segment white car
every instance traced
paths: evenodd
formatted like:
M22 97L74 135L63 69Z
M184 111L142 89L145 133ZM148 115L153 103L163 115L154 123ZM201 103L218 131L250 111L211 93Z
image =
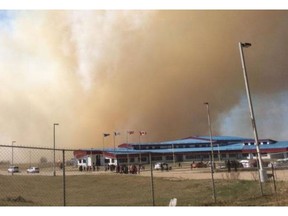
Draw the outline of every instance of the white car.
M27 173L39 173L40 171L41 170L37 167L31 167L27 169Z
M250 168L251 166L250 162L248 161L250 160L240 160L240 162L244 168Z
M19 172L19 167L17 166L10 166L8 169L9 174L10 173L14 173Z
M166 165L167 166L169 165L166 163L159 162L155 164L154 167L155 170L160 170L161 168L161 166L164 170Z

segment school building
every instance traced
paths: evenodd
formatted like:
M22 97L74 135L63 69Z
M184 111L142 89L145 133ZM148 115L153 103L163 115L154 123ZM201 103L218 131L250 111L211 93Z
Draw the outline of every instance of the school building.
M214 160L232 160L255 159L257 154L256 151L255 140L250 138L227 136L212 136L212 148L210 137L206 136L194 136L181 139L170 141L150 143L124 143L115 148L109 148L101 149L97 148L85 149L80 149L74 152L74 156L78 161L78 165L87 166L92 166L93 164L97 166L110 165L118 165L146 164L158 162L173 163L199 161L209 161L213 152ZM278 141L270 139L259 139L259 145L262 159L267 160L283 158L287 158L288 146L288 141Z

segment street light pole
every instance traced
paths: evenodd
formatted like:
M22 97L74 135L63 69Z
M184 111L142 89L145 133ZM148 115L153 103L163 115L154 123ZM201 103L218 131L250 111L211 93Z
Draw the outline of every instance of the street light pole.
M209 130L210 137L211 153L211 176L212 180L213 194L214 201L216 204L216 194L215 190L214 175L214 154L213 147L212 136L211 123L210 119L209 104L210 103L206 102L203 104L206 105L207 110L207 114Z
M56 176L55 161L55 126L58 125L56 126L60 125L58 123L54 123L53 126L53 176Z
M243 48L247 48L251 46L251 43L245 43L239 42L239 47L241 60L244 78L246 90L248 101L250 111L250 115L253 129L255 141L257 156L258 157L259 169L260 182L265 182L267 179L267 173L263 166L260 152L258 135L257 131L256 122L254 115L254 112L251 98L250 93L249 85L248 81L248 77L247 75L245 61L243 52Z

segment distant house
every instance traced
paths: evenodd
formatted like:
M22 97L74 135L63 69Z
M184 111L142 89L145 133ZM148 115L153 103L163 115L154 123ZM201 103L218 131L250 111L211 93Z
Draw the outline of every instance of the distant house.
M202 161L207 161L211 160L212 151L210 137L204 136L194 136L182 139L170 141L150 143L123 143L116 148L96 149L81 149L74 152L74 156L78 161L78 165L88 166L89 158L91 158L92 163L99 165L135 164L146 164L150 163L149 157L151 156L152 163L161 161L166 163L179 162ZM256 159L256 150L255 141L250 138L227 136L212 136L213 154L214 160L231 160ZM263 160L269 159L286 158L288 150L288 141L278 141L270 139L262 139L258 141L261 154Z

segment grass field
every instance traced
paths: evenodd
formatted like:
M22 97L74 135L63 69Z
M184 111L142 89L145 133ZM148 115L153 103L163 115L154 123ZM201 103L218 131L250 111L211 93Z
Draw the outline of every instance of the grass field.
M169 202L171 198L177 198L177 206L284 206L288 205L287 190L288 192L288 183L284 181L277 181L277 193L274 192L273 182L268 182L263 185L264 192L264 196L261 195L258 181L238 180L223 180L219 179L215 180L217 203L213 201L211 180L199 180L167 178L158 177L154 179L154 200L156 206L168 206ZM151 178L139 175L124 175L112 173L107 174L87 175L76 175L66 176L66 206L153 206L151 183ZM59 206L63 205L63 180L61 176L19 175L0 175L0 206Z

